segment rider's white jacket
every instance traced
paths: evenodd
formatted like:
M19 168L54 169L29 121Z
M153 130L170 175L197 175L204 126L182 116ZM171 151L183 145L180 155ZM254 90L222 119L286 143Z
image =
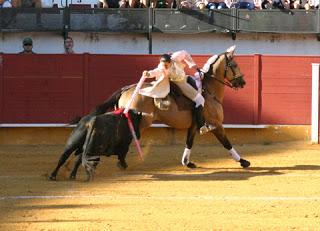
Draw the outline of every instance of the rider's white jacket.
M185 62L190 68L197 66L196 65L189 53L183 50L179 51L173 53L171 57L172 61L172 65L169 69L165 69L161 62L155 69L148 71L150 75L149 74L148 78L154 78L157 80L152 82L152 86L146 87L139 91L140 94L155 98L164 98L169 94L170 90L170 81L178 82L181 81L186 81L186 75L184 70L185 66Z

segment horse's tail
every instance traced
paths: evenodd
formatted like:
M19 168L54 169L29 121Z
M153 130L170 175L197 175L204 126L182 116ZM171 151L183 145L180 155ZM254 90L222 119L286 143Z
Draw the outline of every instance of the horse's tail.
M114 108L118 106L118 102L123 92L128 89L129 86L122 88L113 93L106 101L99 105L95 107L95 109L89 114L92 115L99 115L105 113L112 108Z

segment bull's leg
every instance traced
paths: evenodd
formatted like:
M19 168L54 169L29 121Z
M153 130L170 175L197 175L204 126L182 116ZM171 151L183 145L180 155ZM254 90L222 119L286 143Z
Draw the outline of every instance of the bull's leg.
M75 161L74 167L69 177L70 180L75 180L76 178L77 173L78 169L82 162L82 149L79 154L78 152L76 163Z
M250 162L244 159L242 159L235 149L232 146L225 133L224 127L220 126L218 127L212 131L213 133L219 141L224 147L224 148L228 150L229 153L235 161L240 162L240 165L244 168L246 168L250 166Z
M49 178L49 180L56 180L56 176L60 168L74 151L78 149L81 149L86 135L86 127L84 124L80 124L74 129L67 141L67 143L65 147L65 149L58 162L58 164L56 168L51 174Z
M75 148L71 146L72 147L67 146L69 147L66 147L58 162L57 166L53 172L51 174L48 179L51 180L56 180L56 177L58 172L61 167L66 161L73 152L75 149Z
M119 162L118 160L117 166L122 170L125 170L128 166L125 159L126 159L126 155L129 149L130 148L126 148L126 149L120 151L122 152L117 152L116 155L117 153L118 158Z
M196 168L196 166L194 163L190 162L191 149L193 145L194 139L197 129L196 125L194 123L188 130L186 142L186 146L184 150L184 152L182 156L182 160L181 161L182 165L186 166L189 168Z

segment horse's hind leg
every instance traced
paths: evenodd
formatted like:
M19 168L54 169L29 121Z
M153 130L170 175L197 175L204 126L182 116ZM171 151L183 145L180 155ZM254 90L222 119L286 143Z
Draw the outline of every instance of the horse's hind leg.
M186 147L185 147L181 162L182 164L183 165L188 167L189 168L196 168L196 165L194 163L190 162L191 149L193 145L194 138L196 133L197 128L194 123L188 130L188 132L186 142Z
M222 145L227 149L229 153L235 161L240 162L240 165L244 168L246 168L250 166L250 162L244 159L242 159L235 149L232 146L225 133L224 127L220 126L218 127L212 131L213 133Z

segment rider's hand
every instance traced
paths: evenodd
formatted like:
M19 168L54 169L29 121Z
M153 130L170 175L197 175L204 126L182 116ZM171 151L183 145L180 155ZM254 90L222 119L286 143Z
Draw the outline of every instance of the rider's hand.
M143 71L143 76L145 76L149 77L150 75L151 74L147 71Z

